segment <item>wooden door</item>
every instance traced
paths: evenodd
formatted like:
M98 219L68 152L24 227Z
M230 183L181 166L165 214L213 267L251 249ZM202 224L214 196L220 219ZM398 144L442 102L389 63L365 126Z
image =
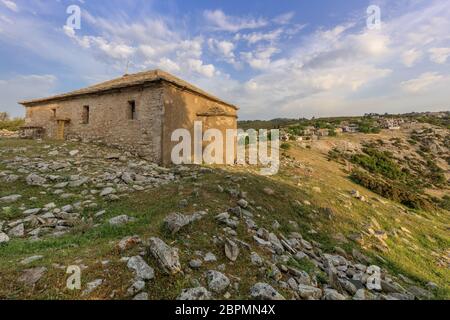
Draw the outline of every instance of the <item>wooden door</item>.
M62 120L58 121L57 135L57 139L60 140L64 140L65 121L60 121Z

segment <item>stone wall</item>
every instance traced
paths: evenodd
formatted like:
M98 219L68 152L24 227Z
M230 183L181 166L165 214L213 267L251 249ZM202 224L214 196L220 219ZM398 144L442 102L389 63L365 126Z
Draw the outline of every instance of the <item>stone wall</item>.
M129 88L103 94L90 95L63 101L54 102L27 108L26 117L26 126L44 126L47 138L57 139L57 119L71 119L65 126L65 139L71 139L75 138L87 142L102 143L122 149L155 162L161 162L161 140L163 111L162 96L163 90L161 84L152 84L151 86L136 88ZM136 110L136 119L129 119L130 111L129 101L135 100ZM83 123L83 106L89 106L89 123Z

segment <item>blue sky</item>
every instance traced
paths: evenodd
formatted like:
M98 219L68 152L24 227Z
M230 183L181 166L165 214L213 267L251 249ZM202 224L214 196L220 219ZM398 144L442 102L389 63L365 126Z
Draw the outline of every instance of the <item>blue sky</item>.
M0 0L0 111L6 111L15 116L23 116L23 110L16 102L20 100L46 96L75 89L123 75L129 60L129 73L158 68L163 69L191 82L216 95L241 107L240 119L268 119L278 117L302 117L364 114L368 112L401 112L450 109L450 1L400 0L292 1L215 1L193 0L185 1L101 0ZM66 10L69 5L78 5L81 10L81 30L66 25L67 16ZM381 29L367 28L367 7L376 4L381 10Z

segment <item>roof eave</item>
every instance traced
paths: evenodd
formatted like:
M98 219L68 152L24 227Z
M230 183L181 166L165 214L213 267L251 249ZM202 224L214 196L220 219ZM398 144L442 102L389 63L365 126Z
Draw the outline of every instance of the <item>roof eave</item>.
M140 83L120 86L92 92L77 93L65 96L63 95L40 99L22 101L17 102L25 107L32 107L33 105L55 101L59 101L78 97L92 94L96 94L103 93L114 90L118 90L132 87L137 86L141 86L146 84L151 83L162 81L172 84L182 89L195 93L195 94L203 96L208 99L224 104L233 108L239 111L239 107L208 94L197 91L171 80L164 77L158 76L158 78L147 81Z

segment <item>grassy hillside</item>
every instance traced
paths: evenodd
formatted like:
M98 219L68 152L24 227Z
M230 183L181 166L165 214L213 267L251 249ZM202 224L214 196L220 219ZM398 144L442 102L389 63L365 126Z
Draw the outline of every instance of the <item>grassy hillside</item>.
M28 236L13 238L6 244L0 244L0 298L63 299L117 299L132 298L127 292L134 277L124 258L138 255L146 250L146 239L157 236L171 246L178 248L183 272L172 276L164 275L156 260L144 254L145 260L155 271L155 278L146 284L145 291L151 299L175 299L183 289L206 284L205 271L210 269L223 270L233 282L226 295L215 295L220 298L248 299L251 287L257 282L268 282L287 298L295 297L295 293L275 280L270 268L252 266L250 252L255 252L266 261L272 261L273 254L256 243L242 219L234 231L219 223L215 216L237 206L238 199L245 198L249 204L247 210L256 224L280 235L296 232L301 234L304 240L314 244L314 252L345 255L349 260L356 259L357 252L362 252L370 262L379 266L405 288L413 285L424 287L430 280L439 286L432 292L436 298L450 298L450 273L448 265L450 238L448 234L449 212L442 209L432 211L413 210L377 195L350 180L343 165L328 160L327 150L316 148L306 149L294 144L283 154L281 173L272 177L257 176L255 168L232 167L222 168L180 168L167 171L161 168L145 169L148 164L127 154L123 160L107 156L115 151L102 147L73 143L10 140L0 140L0 180L15 174L18 180L0 183L0 197L16 194L23 195L16 203L0 203L0 226L5 230L8 224L24 218L23 210L42 207L53 202L57 208L70 204L74 205L80 215L64 233L43 235L33 239ZM152 177L174 173L175 179L118 192L118 198L99 197L93 190L100 191L110 184L101 182L105 173L123 172L124 167L141 170ZM193 222L173 236L163 226L163 221L170 212L194 213L200 211L207 213L201 221ZM276 263L283 272L282 280L287 282L288 276L283 270L288 266L303 270L325 285L328 280L322 269L307 259L298 261L290 259ZM68 265L82 265L82 291L70 291L66 287ZM223 250L222 240L227 237L238 239L250 247L242 246L236 263L228 260ZM71 194L70 198L62 198L60 193L55 193L55 184L62 181L73 181L74 175L90 177L88 183L63 190ZM45 176L58 175L65 179L48 182L48 186L30 186L24 179L32 171ZM46 267L46 273L32 286L19 281L24 271L37 267ZM118 249L117 243L126 236L138 235L144 242L125 250ZM204 262L200 269L188 268L190 261L209 252L213 253L218 261ZM119 226L111 226L108 219L124 214L136 220ZM87 283L101 278L103 283L90 293L83 294ZM47 164L64 163L69 164L56 173L45 169ZM30 263L22 264L23 259L37 255L43 257ZM352 191L356 191L365 198L352 196ZM67 154L74 149L80 152L72 156ZM117 178L111 180L110 185L117 186Z

